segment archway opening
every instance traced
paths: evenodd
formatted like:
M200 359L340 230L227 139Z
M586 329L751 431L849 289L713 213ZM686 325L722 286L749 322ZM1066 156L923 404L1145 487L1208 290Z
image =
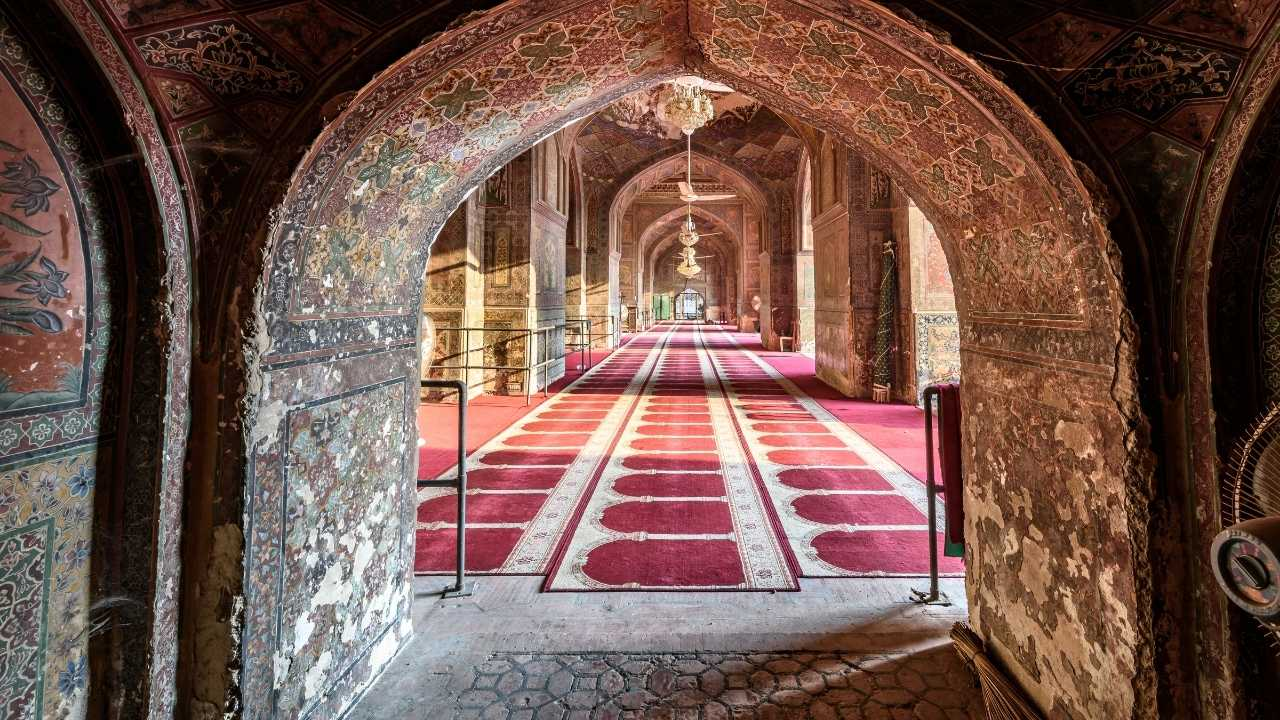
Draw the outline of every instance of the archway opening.
M246 537L246 637L271 639L244 645L242 693L250 706L288 700L341 703L385 663L407 632L413 515L413 436L420 288L429 242L467 190L562 125L638 88L690 71L792 112L877 163L930 213L952 270L965 371L966 530L970 619L1037 699L1104 715L1128 715L1140 700L1129 680L1152 673L1138 638L1148 607L1138 591L1148 570L1139 558L1115 558L1108 572L1124 581L1101 584L1084 572L1097 548L1126 544L1146 531L1138 517L1116 518L1106 508L1142 500L1139 453L1130 433L1138 416L1124 308L1110 243L1070 162L1038 120L982 69L875 5L851 4L839 17L800 3L724 4L699 1L635 13L594 1L535 13L525 5L506 6L417 51L378 77L325 132L297 171L269 248L257 335L249 351L255 373L248 426L252 429L247 513L256 528L329 527L360 549L353 557L326 556L325 573L359 580L360 594L340 603L303 585L267 583L267 557L299 572L320 549L307 532L254 532ZM1093 690L1075 685L1074 658L1049 651L1064 632L1096 663ZM360 514L308 504L297 493L339 495ZM1080 544L1061 531L1064 513L1074 526L1099 527L1097 541ZM1028 572L1054 578L1056 592L1027 600ZM700 336L688 350L715 365L724 349ZM1066 504L1043 488L1078 490L1079 503ZM272 655L277 647L295 647L287 667ZM297 522L280 509L293 506L312 514ZM1030 619L1047 614L1057 619L1054 631ZM610 286L620 270L610 245ZM1012 552L1004 540L1011 535L1024 539Z

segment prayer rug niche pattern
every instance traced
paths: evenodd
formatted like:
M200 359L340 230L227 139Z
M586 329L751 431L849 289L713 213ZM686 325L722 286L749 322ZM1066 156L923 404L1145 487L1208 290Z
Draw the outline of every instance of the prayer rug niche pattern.
M544 590L796 590L798 577L913 576L928 573L927 504L921 483L718 326L662 325L642 334L545 404L486 443L469 457L468 526L468 572L547 576ZM432 488L419 490L416 572L423 575L453 572L457 498L452 490ZM940 558L943 575L964 573L958 559Z

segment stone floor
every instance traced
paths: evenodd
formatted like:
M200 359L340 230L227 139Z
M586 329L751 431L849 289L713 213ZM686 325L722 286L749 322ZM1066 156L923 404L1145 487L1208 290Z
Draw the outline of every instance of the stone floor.
M946 636L952 624L965 618L962 580L944 580L942 588L955 604L920 606L908 601L910 590L925 583L911 579L803 580L801 592L705 593L688 592L542 593L538 577L481 577L474 597L443 601L434 593L446 583L441 577L416 579L415 637L347 717L362 720L396 718L506 720L689 720L802 719L969 720L982 717L981 700L968 671L951 649Z

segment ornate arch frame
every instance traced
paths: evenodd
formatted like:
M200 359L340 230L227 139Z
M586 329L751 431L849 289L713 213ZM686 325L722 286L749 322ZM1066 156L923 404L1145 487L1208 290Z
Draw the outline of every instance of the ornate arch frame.
M641 295L651 294L656 260L674 242L678 224L685 214L683 208L676 208L657 218L642 232L636 243L637 266L643 268L644 272L639 290ZM741 239L736 230L717 215L704 207L695 205L693 209L694 216L711 225L714 232L723 233L722 237L727 239L729 253L725 260L731 262L734 273L736 300L741 300L745 288L747 268Z
M342 708L407 636L413 473L411 379L416 377L417 302L429 243L465 192L549 132L638 88L689 72L724 82L829 132L883 167L934 218L955 278L967 378L964 403L971 446L963 461L971 484L965 496L971 621L1039 703L1091 716L1153 716L1158 678L1152 660L1151 562L1148 556L1149 452L1137 394L1132 323L1122 288L1119 255L1069 157L1031 110L981 66L872 2L671 0L633 5L619 0L516 0L432 40L379 75L322 134L297 168L267 241L251 336L247 338L244 606L240 699L245 707ZM324 602L288 580L315 558L316 548L289 539L293 523L334 523L387 553L381 576L338 557L328 566L337 573L359 573L369 595L342 606ZM337 467L338 458L298 445L318 428L344 434L343 474L318 491L360 493L360 507L393 507L388 513L310 517L299 492L316 492L298 462ZM309 624L311 640L280 667L275 650L298 641L297 623ZM356 621L376 630L358 647L335 639ZM357 418L389 429L372 438L342 419ZM1028 585L1052 580L1056 592L1027 594ZM1100 578L1096 551L1106 548L1111 562ZM1088 686L1080 685L1074 667L1093 666ZM1087 540L1061 532L1065 524L1088 529ZM1004 549L1009 536L1024 538L1012 555Z
M1197 657L1204 659L1197 667L1198 702L1206 716L1243 717L1245 712L1236 659L1239 653L1230 604L1216 586L1206 558L1214 536L1221 530L1220 443L1215 422L1210 301L1214 292L1212 266L1225 227L1232 193L1244 161L1266 120L1264 109L1278 107L1280 95L1280 27L1272 27L1269 40L1260 45L1271 49L1253 60L1243 84L1225 113L1192 206L1199 209L1187 234L1177 273L1182 279L1174 304L1174 344L1182 356L1175 369L1182 392L1178 440L1171 454L1181 454L1187 463L1167 463L1169 472L1186 472L1179 485L1187 489L1183 504L1187 511L1193 552L1207 562L1193 564L1191 600Z

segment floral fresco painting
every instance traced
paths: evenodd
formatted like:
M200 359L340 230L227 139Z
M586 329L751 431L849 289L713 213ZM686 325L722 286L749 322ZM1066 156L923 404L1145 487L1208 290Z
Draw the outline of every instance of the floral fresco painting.
M32 116L24 99L5 75L0 75L0 113L10 120L0 132L0 333L10 354L0 368L0 413L12 411L27 413L33 408L80 400L83 394L84 365L90 332L88 289L84 269L86 260L81 233L81 214L62 168L41 124Z

